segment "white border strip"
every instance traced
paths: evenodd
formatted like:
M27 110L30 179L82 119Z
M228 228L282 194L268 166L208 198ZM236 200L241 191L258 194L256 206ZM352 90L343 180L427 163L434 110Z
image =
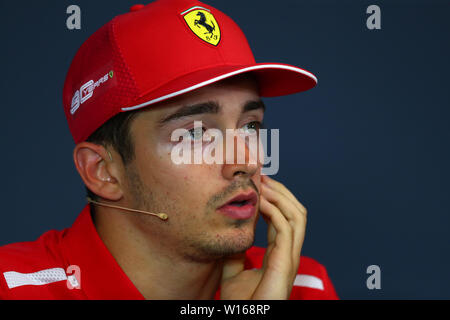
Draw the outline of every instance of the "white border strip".
M10 289L26 285L44 285L60 281L67 280L67 276L64 269L60 268L51 268L32 273L21 273L13 271L5 272L3 274L7 284Z
M308 287L311 288L315 289L324 290L324 287L323 282L320 278L310 275L301 274L297 275L294 282L294 286Z
M235 75L246 72L255 70L272 68L288 70L300 73L309 77L313 79L317 84L317 78L311 73L305 70L291 66L272 64L267 64L263 65L260 65L248 67L225 74L211 79L181 90L166 95L149 101L135 106L122 108L121 111L129 111L138 109L170 98L189 92L210 84Z
M210 10L206 8L199 6L195 6L181 13L180 15L184 15L184 14L189 12L195 9L202 9L207 11L210 12Z

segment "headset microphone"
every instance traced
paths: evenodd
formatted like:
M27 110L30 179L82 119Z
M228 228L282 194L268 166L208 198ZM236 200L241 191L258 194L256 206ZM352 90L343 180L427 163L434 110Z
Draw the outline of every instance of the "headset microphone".
M91 203L96 204L102 206L113 208L120 209L133 212L141 213L149 215L156 216L162 220L164 220L164 221L168 219L168 215L165 213L153 213L145 211L135 209L127 208L119 206L108 204L100 202L94 200L89 197L87 197L87 201Z

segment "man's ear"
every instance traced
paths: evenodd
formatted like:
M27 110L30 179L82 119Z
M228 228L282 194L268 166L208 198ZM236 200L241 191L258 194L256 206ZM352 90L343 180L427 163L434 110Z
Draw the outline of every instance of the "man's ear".
M120 162L116 156L114 162L111 158L111 153L104 148L103 146L88 142L81 142L74 147L73 157L76 168L87 188L102 198L114 201L120 200L123 196L123 190L121 189L120 178L120 169L122 165L121 160Z

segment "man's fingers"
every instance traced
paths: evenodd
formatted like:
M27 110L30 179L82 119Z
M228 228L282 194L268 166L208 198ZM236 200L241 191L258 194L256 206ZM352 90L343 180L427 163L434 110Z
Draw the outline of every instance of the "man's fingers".
M283 194L269 187L265 184L261 184L261 189L262 193L266 199L280 209L281 213L285 216L288 221L296 223L299 219L299 215L303 215L303 212L299 210L297 206ZM292 225L294 228L295 226L293 223Z
M273 204L268 201L265 197L260 197L260 212L264 215L270 220L269 227L272 226L276 233L271 233L270 237L268 240L268 244L276 242L278 237L283 241L290 241L292 233L290 224L278 208Z
M263 268L265 268L269 262L268 258L270 257L270 264L277 269L281 270L290 265L292 250L293 234L291 225L289 223L277 207L269 202L269 201L262 196L260 199L260 212L269 218L270 222L268 226L269 230L268 244L270 249L266 254L263 263ZM274 228L275 232L270 233L270 228Z
M307 211L307 210L287 188L281 183L265 175L262 175L261 178L262 182L266 184L271 188L283 194L284 195L296 205L300 211L304 212L306 215Z
M304 237L306 224L306 215L302 212L290 201L282 194L274 190L269 188L262 184L262 192L265 198L270 202L280 209L280 211L286 218L291 226L293 233L292 261L294 268L298 268L300 252L303 244Z

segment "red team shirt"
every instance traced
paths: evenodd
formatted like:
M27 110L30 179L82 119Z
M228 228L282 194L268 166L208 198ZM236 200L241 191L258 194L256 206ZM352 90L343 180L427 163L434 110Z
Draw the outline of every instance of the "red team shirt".
M59 231L52 230L45 233L35 241L10 244L0 248L0 299L91 299L140 300L144 298L118 264L106 247L97 233L90 214L90 206L86 205L72 227ZM313 259L302 256L290 299L339 299L324 267ZM252 247L247 251L245 269L261 268L265 249L257 247ZM220 288L216 294L215 299L220 299Z

